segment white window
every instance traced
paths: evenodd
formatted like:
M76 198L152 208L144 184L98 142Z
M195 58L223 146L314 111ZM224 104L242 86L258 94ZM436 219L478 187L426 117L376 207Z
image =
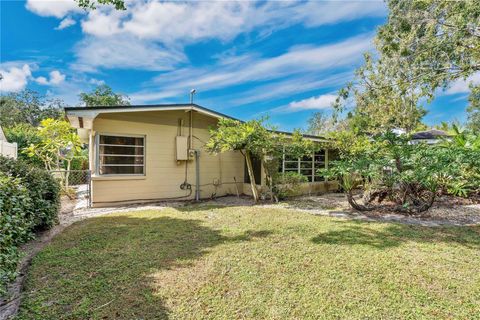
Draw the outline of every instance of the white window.
M97 174L102 175L141 175L145 174L145 136L130 136L106 134L99 134L97 137Z
M296 172L305 176L310 182L317 181L324 181L324 177L317 173L317 170L325 168L326 164L326 150L319 150L311 156L305 156L301 158L295 158L291 156L285 154L283 157L281 172Z

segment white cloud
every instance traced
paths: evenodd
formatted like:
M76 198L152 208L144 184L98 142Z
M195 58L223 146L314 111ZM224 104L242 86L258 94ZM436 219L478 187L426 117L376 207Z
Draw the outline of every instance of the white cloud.
M311 1L295 8L297 19L302 21L308 27L312 27L348 21L352 21L366 16L375 17L380 17L385 16L387 12L385 3L382 1Z
M450 95L462 93L467 93L471 92L469 87L470 83L476 84L480 84L480 72L478 72L464 80L460 79L454 82L450 86L445 92L445 94Z
M105 81L104 80L100 80L93 78L92 77L89 81L89 83L97 86L102 85L106 84L105 83Z
M236 105L247 104L255 102L262 101L269 99L281 99L296 94L321 89L332 89L344 85L348 80L352 78L353 73L350 69L349 71L341 72L326 76L318 80L318 75L311 74L306 76L301 76L289 78L271 83L255 86L254 88L244 91L237 95L231 102Z
M66 76L57 70L56 70L49 72L50 79L46 79L48 78L42 76L35 78L35 80L38 84L45 85L58 85L64 81L66 77Z
M269 34L273 31L287 27L294 24L303 23L306 27L311 27L348 21L367 16L382 16L386 14L385 4L381 1L375 2L349 2L321 1L299 2L293 1L285 2L281 1L261 2L252 1L176 2L163 2L156 0L152 1L131 1L127 3L128 9L124 11L117 11L110 7L105 7L89 12L88 16L82 23L83 31L91 35L103 37L124 33L128 33L138 38L159 41L163 43L189 43L213 38L225 41L234 39L237 35L259 29L259 34Z
M314 110L327 109L331 108L332 104L338 96L334 94L325 94L318 96L309 98L298 101L293 101L287 106L287 110L291 111L310 110Z
M162 74L154 79L152 88L162 88L155 93L151 93L151 90L136 93L131 95L132 101L140 100L142 102L154 101L183 93L194 87L200 92L212 91L231 86L254 82L259 83L270 80L291 80L290 85L295 87L294 80L309 78L318 80L318 72L330 69L353 68L362 58L362 53L372 47L371 40L373 34L365 34L360 36L351 38L341 42L320 46L311 46L295 47L281 55L269 58L263 58L253 55L248 55L222 60L216 65L205 68L184 68ZM306 90L313 89L307 83ZM303 90L297 87L297 91Z
M113 68L155 70L168 70L187 60L183 51L186 45L209 39L218 39L225 42L230 41L241 34L252 33L252 39L258 39L268 35L274 31L296 24L302 24L307 27L311 27L351 20L362 17L385 15L385 5L381 2L362 2L302 1L273 1L269 2L251 1L228 1L166 2L158 0L131 0L126 2L127 10L116 10L111 6L100 6L95 10L87 11L81 20L81 29L87 36L75 48L78 60L73 65L77 71L96 72L100 68ZM75 24L70 14L80 11L75 0L28 0L27 6L31 11L44 16L54 16L63 19L57 28L61 30Z
M76 23L76 21L70 17L65 17L55 29L58 30L62 30L71 26L75 25Z
M2 79L0 81L0 92L16 92L21 90L25 88L31 75L31 69L28 64L24 64L22 67L16 66L7 66L9 65L0 66L0 74L2 75Z
M73 66L74 69L81 71L95 72L97 68L138 69L154 70L157 71L170 70L177 64L186 60L184 53L173 49L168 49L157 44L137 39L132 37L120 36L101 39L94 37L88 37L78 44L76 48L76 54L77 60Z
M26 8L32 12L38 15L46 17L51 16L58 18L64 18L67 14L75 12L80 12L81 10L78 6L77 2L73 0L27 0Z

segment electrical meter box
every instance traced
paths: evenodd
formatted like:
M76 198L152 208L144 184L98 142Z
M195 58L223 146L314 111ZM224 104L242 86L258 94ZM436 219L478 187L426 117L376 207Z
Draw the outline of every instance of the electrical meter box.
M176 136L176 159L177 161L181 161L188 160L188 137L180 136Z

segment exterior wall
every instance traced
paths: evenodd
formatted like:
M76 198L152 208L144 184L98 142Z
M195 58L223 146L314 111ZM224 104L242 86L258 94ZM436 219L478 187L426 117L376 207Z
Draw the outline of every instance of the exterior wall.
M5 157L10 157L16 159L17 157L17 152L18 146L17 148L17 143L8 143L8 142L4 140L0 140L0 155L7 156Z
M150 112L115 113L99 115L93 122L93 129L90 135L90 168L94 173L92 177L92 206L106 206L131 201L146 201L182 197L178 200L194 199L196 178L195 171L195 160L183 161L176 161L175 154L175 138L177 134L179 118L183 120L182 136L189 136L189 123L190 113L183 111L152 111ZM217 120L198 113L193 112L193 144L192 148L200 151L199 165L200 169L200 198L209 198L214 194L218 196L238 193L243 193L244 165L244 159L240 152L230 152L217 155L210 155L202 148L209 137L208 128L216 125ZM95 174L96 149L94 143L94 135L96 134L145 135L145 176L100 176ZM179 188L185 179L185 165L187 161L187 180L192 186L192 193L188 196L189 192ZM221 182L217 187L213 184L217 182ZM238 183L234 184L234 176Z

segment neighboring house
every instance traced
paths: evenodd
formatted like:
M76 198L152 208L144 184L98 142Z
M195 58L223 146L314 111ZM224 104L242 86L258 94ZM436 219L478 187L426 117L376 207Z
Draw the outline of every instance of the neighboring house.
M11 157L15 159L17 158L17 156L18 148L17 143L9 143L6 138L2 128L0 127L0 155Z
M206 152L203 147L209 137L209 128L217 125L218 118L231 118L195 104L174 104L170 105L144 105L130 106L66 108L66 115L73 127L77 128L80 138L89 145L89 161L92 174L91 188L92 196L91 201L93 206L105 206L132 202L155 201L169 199L185 200L190 199L201 199L230 194L250 194L248 176L245 172L245 161L241 153L236 151L213 155ZM310 182L303 186L304 193L312 193L326 190L326 185L322 178L315 171L328 165L329 150L322 150L311 157L300 159L291 159L284 157L280 170L285 172L294 171L306 175ZM264 187L264 173L259 162L253 161L256 181L260 188ZM320 142L322 138L314 136L306 136L306 138ZM336 188L336 183L330 182L327 187Z
M414 144L418 143L435 144L445 140L445 139L449 139L449 137L450 137L448 133L444 131L435 129L431 129L433 130L422 131L412 134L411 140Z

